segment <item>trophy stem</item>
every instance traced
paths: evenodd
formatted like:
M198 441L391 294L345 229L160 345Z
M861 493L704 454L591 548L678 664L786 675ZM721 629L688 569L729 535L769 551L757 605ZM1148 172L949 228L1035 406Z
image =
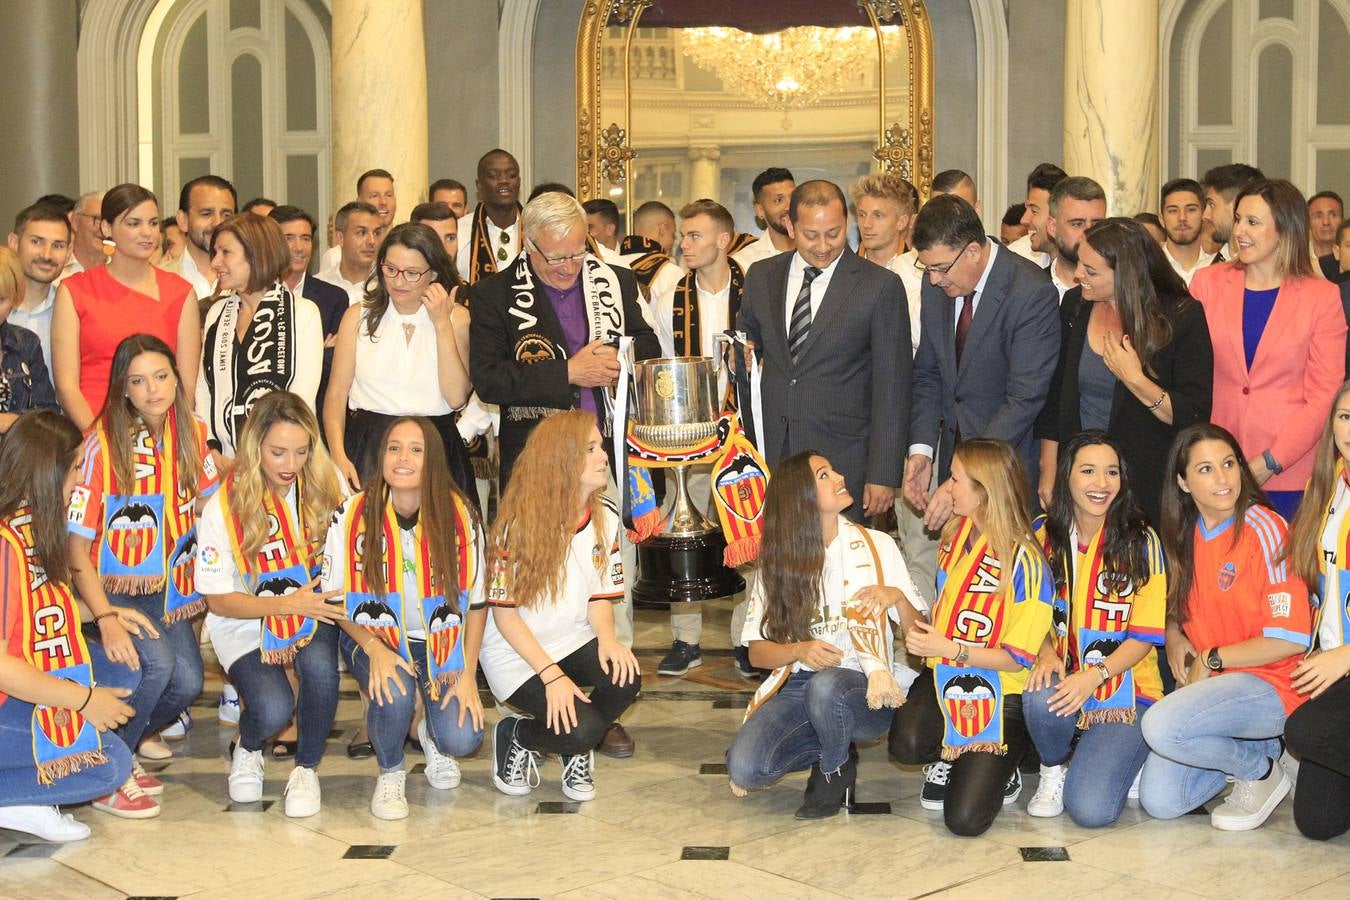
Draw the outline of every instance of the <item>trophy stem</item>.
M674 473L674 496L664 533L673 537L704 535L718 529L708 520L692 501L688 489L688 465L666 470Z

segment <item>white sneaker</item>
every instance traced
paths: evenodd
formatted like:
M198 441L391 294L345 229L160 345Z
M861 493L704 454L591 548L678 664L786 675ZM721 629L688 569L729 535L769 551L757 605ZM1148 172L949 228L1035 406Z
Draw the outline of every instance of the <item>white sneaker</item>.
M90 836L91 830L88 826L76 820L69 814L61 814L57 806L17 805L0 807L0 827L33 835L50 842L61 843L82 840Z
M408 806L405 795L406 772L401 771L379 774L370 806L372 815L383 820L399 820L408 817Z
M1245 831L1257 828L1264 822L1288 793L1292 785L1280 762L1273 759L1270 774L1259 780L1249 780L1235 779L1233 790L1220 806L1211 813L1211 823L1214 828L1227 831Z
M232 759L228 783L228 790L231 801L237 803L250 803L260 801L262 797L264 780L264 759L261 751L247 751L241 746L236 746Z
M296 766L290 775L284 794L284 809L286 817L295 818L303 818L315 815L320 811L321 801L320 785L315 771L307 767Z
M223 685L218 705L218 721L236 725L240 722L241 706L239 695L236 688L228 683Z
M424 753L425 765L424 774L430 786L439 790L448 790L458 787L461 782L461 772L457 761L451 756L441 753L431 738L424 718L418 725L417 734Z
M1142 774L1142 767L1136 774L1127 794L1127 800L1131 800L1138 801L1140 794L1140 786Z
M1047 818L1059 816L1064 810L1063 793L1066 776L1066 767L1062 765L1052 766L1041 765L1039 783L1036 791L1027 806L1027 811L1030 816Z
M561 786L563 794L573 801L588 801L594 799L596 792L593 782L594 751L588 753L562 757L562 777Z
M177 719L159 731L160 737L171 740L180 740L185 738L192 725L192 720L189 712L185 710L179 713Z

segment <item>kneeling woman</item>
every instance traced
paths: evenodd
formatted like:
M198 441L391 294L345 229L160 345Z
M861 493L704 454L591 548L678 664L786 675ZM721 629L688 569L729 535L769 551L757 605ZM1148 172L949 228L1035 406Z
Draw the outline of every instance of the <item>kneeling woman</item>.
M1218 795L1233 777L1233 792L1210 813L1211 824L1220 830L1243 831L1260 827L1292 786L1279 761L1286 717L1304 701L1291 684L1291 675L1310 643L1311 617L1307 586L1290 568L1286 555L1287 525L1263 495L1234 436L1220 426L1201 424L1182 430L1171 449L1162 501L1163 538L1168 553L1169 581L1166 642L1168 661L1179 687L1153 705L1142 719L1143 734L1151 752L1143 768L1139 800L1154 818L1170 819L1186 814Z
M320 441L317 422L305 401L295 394L279 391L265 396L255 404L238 439L236 463L227 481L206 505L200 521L196 579L209 607L207 625L217 656L240 694L243 706L238 743L233 749L228 792L233 803L256 802L263 796L263 745L297 716L298 748L285 795L285 815L304 818L320 811L320 790L316 772L335 716L338 686L336 622L345 618L338 591L318 593L316 557L341 494L336 472ZM292 663L299 683L298 699L285 672L285 663Z
M526 713L528 717L508 715L494 729L493 776L495 787L510 795L527 795L538 783L537 759L544 752L562 756L562 792L572 800L590 800L596 795L593 780L594 750L609 727L632 704L641 686L636 657L615 638L612 603L623 596L623 572L619 546L620 518L602 495L608 481L608 461L593 413L577 409L553 415L536 426L519 457L490 534L488 557L492 571L487 600L492 612L481 651L481 665L497 701ZM580 686L594 686L588 696Z
M1117 819L1148 753L1138 719L1162 694L1154 649L1163 643L1166 596L1166 574L1161 542L1134 499L1128 468L1113 438L1098 430L1078 434L1060 447L1051 507L1040 534L1055 577L1054 630L1046 638L1023 695L1023 714L1042 761L1039 786L1027 809L1031 816L1053 817L1066 809L1076 825L1102 828Z
M89 837L90 827L59 811L59 804L78 804L114 793L131 778L132 758L127 746L111 731L129 722L135 711L125 702L137 680L133 671L108 661L96 644L86 644L72 593L64 511L78 481L79 431L60 412L40 411L21 415L0 446L0 596L0 761L0 827L32 834L49 841L66 842ZM115 616L105 609L96 618Z
M473 508L452 480L439 433L429 419L408 417L395 420L382 436L382 457L361 494L345 502L328 534L323 588L345 590L348 621L342 622L341 649L349 670L371 697L366 723L380 771L371 805L372 814L384 820L406 818L404 744L420 693L427 714L418 725L418 736L426 759L425 776L431 787L444 790L459 786L461 773L454 757L470 755L481 743L484 715L476 681L478 655L487 614L483 598L482 536Z
M85 602L133 610L158 625L153 628L133 628L130 636L116 615L99 621L99 638L112 659L140 668L141 681L129 703L137 712L117 734L131 748L170 723L199 696L204 682L198 637L190 621L206 608L194 585L195 515L216 486L216 472L206 445L205 424L195 419L171 349L157 337L140 333L122 340L113 355L108 399L84 442L80 484L75 489L68 523L74 585ZM96 807L119 817L136 818L152 815L164 785L135 762L133 769L136 784L96 803Z
M885 733L903 694L891 671L892 630L881 611L891 606L905 629L927 612L896 544L889 536L854 524L841 514L854 502L842 478L823 456L805 451L776 466L765 497L763 546L760 573L751 594L744 634L753 666L775 670L752 700L747 717L726 755L733 792L768 786L790 772L811 769L804 800L795 817L809 819L833 816L847 803L857 775L854 743L875 740Z
M946 826L955 834L975 837L988 829L1003 804L1012 802L1021 788L1017 767L1029 743L1021 702L1028 671L1051 626L1054 582L1027 515L1030 504L1027 475L1015 452L1001 440L973 439L957 445L952 462L953 518L944 529L939 546L938 597L933 610L933 624L917 623L906 636L907 651L928 661L896 715L890 738L891 758L903 764L929 764L920 803L927 809L943 809Z

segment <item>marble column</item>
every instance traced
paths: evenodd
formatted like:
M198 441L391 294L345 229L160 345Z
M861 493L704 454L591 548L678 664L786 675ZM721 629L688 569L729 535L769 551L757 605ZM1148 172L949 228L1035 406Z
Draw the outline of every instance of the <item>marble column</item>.
M1160 108L1158 50L1159 0L1065 0L1064 91L1064 168L1072 175L1088 176L1100 183L1106 193L1108 214L1129 216L1142 211L1157 210L1160 166L1159 129Z
M713 146L698 146L688 149L688 156L691 161L689 192L689 199L716 198L720 195L720 148Z
M367 169L384 168L394 176L398 208L394 221L403 221L426 192L428 181L428 131L426 54L422 0L332 0L332 110L333 208L355 198L355 179Z
M0 93L0 121L4 121L6 137L0 144L0 208L8 218L45 193L61 193L74 197L80 193L78 148L76 64L79 17L75 0L48 0L44 2L7 4L0 36L0 57L6 60L5 90Z

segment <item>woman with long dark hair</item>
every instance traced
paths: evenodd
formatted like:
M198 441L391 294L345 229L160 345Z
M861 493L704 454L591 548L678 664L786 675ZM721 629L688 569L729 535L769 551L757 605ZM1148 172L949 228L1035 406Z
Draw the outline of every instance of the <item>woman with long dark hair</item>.
M892 672L892 631L882 611L893 607L903 630L927 612L897 545L889 536L854 524L841 514L854 502L841 475L820 454L806 450L776 465L765 498L760 574L751 593L744 634L753 666L774 670L751 703L747 718L727 751L727 769L735 792L767 787L789 773L811 769L804 800L795 817L807 820L832 816L848 803L857 775L856 742L875 740L888 730L893 708L903 702L903 693Z
M377 253L374 285L363 302L348 309L340 326L322 418L329 447L351 490L358 490L379 465L381 454L379 439L392 420L402 416L425 416L433 422L441 436L451 474L466 496L477 497L468 454L454 422L454 412L466 405L471 390L468 373L468 310L460 298L461 283L438 235L427 225L407 222L390 230Z
M321 797L317 771L336 712L338 684L336 623L345 618L338 590L319 592L319 553L333 514L341 499L341 487L309 406L296 394L280 391L264 396L254 406L240 436L236 461L225 484L207 503L200 520L196 569L197 585L208 603L207 625L216 654L243 701L238 744L232 748L228 795L234 803L257 802L263 794L263 746L295 717L298 730L295 764L285 791L285 811L288 817L308 817L319 812ZM299 689L287 679L287 664L293 665Z
M527 439L489 535L489 619L479 660L497 702L527 714L502 716L493 734L493 781L506 795L525 796L539 783L537 764L541 753L558 753L562 762L562 791L571 800L594 799L594 752L609 727L634 701L642 683L637 659L615 637L613 603L623 597L624 575L619 546L620 518L603 494L609 479L607 455L592 412L571 409L544 419ZM589 695L580 688L594 686Z
M1139 726L1142 713L1163 694L1154 649L1164 643L1166 571L1161 541L1134 500L1132 473L1117 442L1101 431L1087 431L1074 436L1060 448L1053 500L1039 532L1055 579L1054 628L1046 637L1023 694L1023 714L1042 761L1037 792L1027 805L1030 816L1052 817L1067 809L1072 821L1084 827L1104 827L1117 820L1148 752Z
M1299 759L1298 788L1294 798L1294 822L1305 836L1322 841L1350 831L1350 677L1350 555L1350 428L1350 381L1339 389L1317 447L1316 460L1300 508L1291 527L1290 556L1296 572L1318 596L1316 652L1300 662L1292 673L1294 690L1309 699L1288 718L1284 739Z
M199 696L203 685L203 666L191 619L206 609L194 582L196 538L195 515L216 485L216 471L205 442L205 427L193 414L173 353L160 338L138 333L119 343L111 364L109 398L83 443L80 484L75 489L69 516L72 580L82 599L134 611L157 626L123 630L118 616L101 621L101 637L112 659L140 667L142 679L130 702L137 713L117 734L132 748L171 722ZM134 817L147 813L163 790L162 783L136 763L133 774L140 791L123 790L96 805L115 815Z
M952 465L953 517L944 528L939 544L938 597L930 624L918 621L906 634L906 649L927 662L895 717L890 737L890 757L901 764L925 764L925 783L919 800L925 809L942 810L947 829L961 836L979 836L989 828L1002 805L1014 802L1022 789L1017 767L1030 741L1022 713L1022 695L1029 671L1051 626L1054 581L1029 520L1030 501L1026 471L1014 450L1001 440L971 439L956 445Z
M1138 222L1123 218L1109 218L1094 225L1083 235L1075 277L1080 290L1069 293L1061 307L1061 350L1044 409L1035 426L1041 442L1039 493L1043 507L1049 510L1058 467L1058 446L1086 428L1104 431L1117 442L1122 459L1134 476L1134 494L1151 523L1157 524L1167 448L1179 429L1210 418L1213 355L1203 309L1194 300L1155 242Z
M450 477L438 430L424 417L401 417L385 429L380 467L367 479L364 491L341 506L327 535L323 588L344 590L349 621L341 621L341 649L350 671L371 699L365 720L380 770L370 808L375 817L389 820L406 818L404 746L419 695L426 713L416 732L426 759L425 776L431 787L444 791L458 786L461 775L455 757L469 755L482 743L483 713L476 680L479 650L487 616L484 597L483 538L475 510Z
M1308 248L1308 206L1299 190L1288 181L1260 179L1236 194L1231 242L1237 259L1199 269L1191 282L1191 293L1204 307L1214 350L1212 421L1235 435L1258 485L1264 489L1275 511L1290 520L1312 471L1315 444L1337 389L1345 378L1346 319L1337 287L1314 271Z
M112 662L82 635L80 613L70 586L70 557L65 528L65 511L78 480L79 431L60 412L38 411L21 416L0 447L0 583L3 587L3 613L0 617L0 798L0 827L32 834L49 841L64 842L88 838L91 829L58 809L60 804L75 804L110 795L130 780L132 761L129 749L113 732L135 714L126 701L138 680L131 669ZM89 605L95 621L105 622L119 615L95 599Z
M1305 699L1291 685L1291 675L1311 640L1311 617L1307 587L1290 567L1286 551L1288 527L1261 491L1236 438L1221 426L1206 423L1189 427L1179 434L1169 454L1169 480L1164 488L1162 536L1168 557L1167 657L1179 688L1152 705L1142 720L1143 734L1151 752L1143 768L1139 799L1150 816L1168 819L1186 814L1218 795L1233 778L1233 792L1209 814L1214 828L1243 832L1260 826L1292 787L1280 761L1285 720Z
M153 266L151 260L160 242L160 214L156 196L140 185L129 183L110 188L103 196L101 211L103 235L116 247L106 265L90 268L66 278L57 290L52 323L52 376L61 406L81 430L89 427L107 399L111 361L117 347L126 338L139 332L156 336L171 348L189 397L193 397L201 350L200 320L197 299L189 283L175 274Z

